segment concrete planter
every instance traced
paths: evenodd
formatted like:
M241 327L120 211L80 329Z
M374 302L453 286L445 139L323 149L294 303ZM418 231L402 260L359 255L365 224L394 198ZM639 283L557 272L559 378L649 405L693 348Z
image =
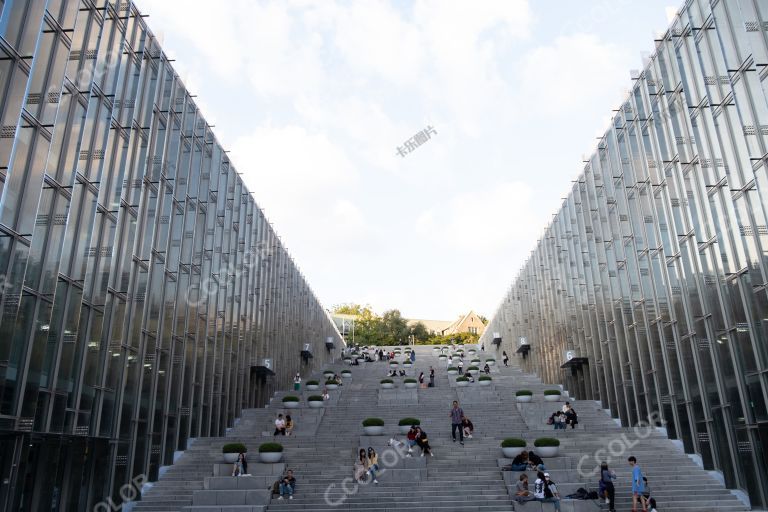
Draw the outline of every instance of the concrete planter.
M517 402L526 403L528 403L532 401L532 395L518 395L520 396L516 396L516 398Z
M328 384L327 383L326 388L330 390L334 390L338 388L338 384Z
M342 372L341 374L342 378L351 378L352 376L353 375L349 372Z
M394 383L381 383L380 385L382 389L392 389L395 387Z
M306 385L306 389L309 390L317 390L319 389L319 385L314 385L315 384L311 385Z
M276 463L281 461L283 456L283 452L259 452L259 461L263 463Z
M224 453L223 456L225 463L232 464L233 464L237 461L239 454L237 453Z
M401 435L407 435L410 430L411 425L400 425L399 427L399 431Z
M480 380L478 382L480 386L490 386L492 382L491 380Z
M469 356L473 356L476 355L477 351L475 349L471 349L467 352Z
M544 395L545 401L552 402L556 402L560 400L561 396L562 395Z
M457 380L456 385L460 387L465 387L469 385L469 381L458 381Z
M547 447L539 447L535 448L535 453L542 457L554 457L558 455L559 451L559 446L549 446Z
M488 360L486 360L486 364L488 364L490 366L494 366L496 365L496 361Z
M439 360L444 361L447 359L447 356L443 354L443 355L438 356Z
M382 435L384 432L384 427L382 426L366 426L368 427L363 427L363 431L365 435L374 436Z
M324 372L323 375L326 379L332 378L334 375L334 373L332 372Z
M308 404L310 408L322 408L324 404L324 402L322 401L309 401Z
M399 365L399 363L395 362L391 362L390 361L389 366L393 368L397 368Z
M404 387L408 389L412 389L417 387L419 383L415 383L409 382L404 384Z
M299 402L295 401L289 401L285 402L282 402L284 408L289 409L294 409L299 407Z
M514 458L525 450L525 447L513 447L503 448L505 447L501 448L501 449L505 458L509 458L512 459ZM538 453L538 448L537 451Z
M458 370L449 370L447 371L448 375L456 375L458 374Z
M406 368L410 368L414 365L412 363L408 362L404 363L403 362L403 367Z
M479 374L479 370L469 370L469 372L471 375L475 376Z
M361 358L357 358L358 363L363 363L365 362L365 358L359 357Z
M352 363L352 359L350 358L345 358L344 361L345 363L350 364Z

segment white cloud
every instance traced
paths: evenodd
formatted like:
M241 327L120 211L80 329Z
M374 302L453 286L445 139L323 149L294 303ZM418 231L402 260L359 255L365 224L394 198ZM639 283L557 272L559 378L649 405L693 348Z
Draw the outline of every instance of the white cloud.
M614 99L609 103L618 104L623 98L619 92L622 85L625 89L629 81L629 77L626 65L628 58L625 51L615 44L603 43L596 35L576 34L557 38L551 45L538 47L524 58L521 71L522 84L521 91L521 100L536 107L527 109L528 116L563 116L585 111L592 112L596 104L606 104L605 97Z
M534 212L533 201L533 192L529 186L521 182L509 182L496 185L480 192L473 191L461 193L439 205L422 212L416 222L416 230L422 236L429 237L435 241L451 245L454 249L476 253L477 244L481 244L484 251L499 251L513 244L532 243L542 228Z

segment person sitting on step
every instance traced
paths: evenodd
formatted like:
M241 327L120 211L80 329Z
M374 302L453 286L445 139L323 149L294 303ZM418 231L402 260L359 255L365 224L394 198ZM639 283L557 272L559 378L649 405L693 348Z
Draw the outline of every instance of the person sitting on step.
M274 423L275 425L275 431L273 436L280 435L286 435L286 424L282 414L279 414Z
M565 429L566 427L565 421L566 417L561 411L556 411L553 417L553 422L555 430Z
M469 381L470 383L474 383L474 378L470 372L468 370L464 375Z
M546 471L546 468L541 457L537 455L534 451L530 450L532 451L528 451L528 461L530 469L534 471Z
M431 448L429 444L427 433L420 427L416 427L417 431L416 440L417 445L422 449L421 457L422 457L426 454L433 456Z
M471 439L472 437L473 432L474 428L473 423L466 416L462 416L462 427L464 431L464 437L467 438Z
M511 471L525 471L529 469L529 465L528 452L524 450L514 458L511 464Z
M578 424L578 419L577 414L573 407L569 406L568 410L565 414L565 422L566 426L570 425L572 429L575 429L576 424Z
M532 493L529 489L529 483L527 474L523 473L519 476L519 480L516 485L515 500L520 503L525 503L523 502L534 500L535 498Z
M487 362L484 366L483 370L486 375L489 375L490 373L490 367L488 363Z
M362 483L366 473L367 469L368 462L366 452L364 448L359 449L359 455L354 464L354 478L357 483Z
M290 415L286 415L285 418L285 435L287 436L291 436L294 428L295 424Z
M375 450L370 446L367 453L368 459L368 467L367 471L371 476L375 485L379 483L376 477L376 473L379 469L378 462L378 456Z
M536 500L545 503L553 503L556 512L560 512L560 499L558 491L554 482L550 478L550 474L539 471L537 475L537 479L534 484L534 496Z
M417 444L417 437L418 431L416 425L412 425L407 435L407 440L408 450L407 457L411 457L412 451L412 447Z
M284 495L288 493L288 499L291 500L293 499L293 495L295 491L296 481L292 470L288 470L282 480L279 487L280 497L279 495L279 500L283 499Z

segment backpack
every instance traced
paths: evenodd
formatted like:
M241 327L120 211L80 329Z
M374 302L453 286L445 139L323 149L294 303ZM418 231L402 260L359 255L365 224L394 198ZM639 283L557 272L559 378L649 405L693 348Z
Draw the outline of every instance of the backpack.
M279 492L280 481L278 480L274 482L271 489L272 494L279 494L280 490Z
M576 492L570 495L566 496L566 499L581 500L589 499L587 498L588 494L588 491L584 488L578 488Z

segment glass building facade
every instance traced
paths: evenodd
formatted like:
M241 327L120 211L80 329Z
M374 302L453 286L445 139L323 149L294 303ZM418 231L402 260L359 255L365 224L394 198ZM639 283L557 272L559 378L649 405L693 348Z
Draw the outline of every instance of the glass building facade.
M191 437L222 435L244 408L263 405L276 387L287 387L293 374L310 370L338 354L340 335L269 224L137 10L130 2L107 0L0 0L0 510L84 511L109 496L119 504L119 489L140 474L153 481Z
M501 337L500 349L519 354L525 368L540 374L546 381L562 383L576 398L598 400L627 426L659 413L671 437L681 440L687 452L699 454L706 468L723 472L727 486L748 492L754 506L768 507L768 99L768 0L688 0L650 55L593 154L503 300L483 338L486 344Z

